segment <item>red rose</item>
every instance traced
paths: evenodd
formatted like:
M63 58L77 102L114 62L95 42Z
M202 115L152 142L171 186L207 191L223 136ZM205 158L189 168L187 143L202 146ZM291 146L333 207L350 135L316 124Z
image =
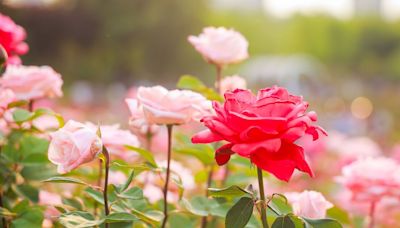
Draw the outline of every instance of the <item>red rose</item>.
M304 157L303 148L294 143L305 134L311 134L314 140L318 139L320 133L327 134L324 130L318 126L311 125L317 120L317 116L315 112L305 112L308 106L307 102L303 101L302 97L289 94L285 88L275 86L273 87L260 90L256 96L249 90L236 89L235 91L225 93L225 101L223 106L216 102L212 103L217 115L207 116L201 120L208 129L198 133L192 139L192 143L209 143L224 140L230 142L217 149L215 157L218 165L223 165L229 161L231 155L235 153L247 158L258 167L273 174L278 178L282 180L288 181L292 175L295 168L312 176L312 172Z

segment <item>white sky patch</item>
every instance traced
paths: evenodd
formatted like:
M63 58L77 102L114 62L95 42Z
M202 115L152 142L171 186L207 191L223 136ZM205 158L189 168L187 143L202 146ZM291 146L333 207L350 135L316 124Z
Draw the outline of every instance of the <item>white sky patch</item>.
M400 0L383 0L382 3L382 10L386 19L391 20L395 20L400 18Z

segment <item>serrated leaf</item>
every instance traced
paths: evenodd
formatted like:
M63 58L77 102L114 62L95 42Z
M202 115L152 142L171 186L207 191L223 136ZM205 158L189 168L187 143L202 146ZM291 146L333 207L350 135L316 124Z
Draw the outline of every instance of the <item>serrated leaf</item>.
M323 219L311 219L302 217L302 218L305 222L307 227L314 228L342 228L342 226L340 223L333 219L327 219L329 218Z
M223 197L227 198L240 197L247 196L251 197L252 193L238 186L234 185L226 188L221 189L213 188L208 188L209 196L216 197Z
M120 222L128 222L137 221L138 219L137 217L132 214L125 212L114 212L116 213L109 214L109 215L105 217L105 222L109 223Z
M158 167L156 163L153 155L152 152L146 150L141 148L135 147L129 145L125 145L125 149L126 148L130 150L138 153L145 159L154 167Z
M252 215L253 211L254 203L252 199L248 197L242 197L237 203L233 205L233 206L228 212L226 216L225 223L225 227L228 228L242 228L246 226Z
M274 223L272 224L271 228L295 228L295 225L293 221L292 221L290 216L286 215L285 216L281 216L275 219Z

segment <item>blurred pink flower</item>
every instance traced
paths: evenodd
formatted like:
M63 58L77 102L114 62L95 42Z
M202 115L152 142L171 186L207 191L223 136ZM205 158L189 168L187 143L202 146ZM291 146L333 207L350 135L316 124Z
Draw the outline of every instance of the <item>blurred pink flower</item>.
M118 124L112 125L100 125L101 134L101 138L104 145L107 149L110 154L117 156L127 161L131 161L137 154L126 149L125 145L133 146L138 148L140 145L138 138L129 131L127 130L122 130ZM97 126L92 123L88 122L86 126L90 127L93 131L97 131Z
M52 221L56 220L57 216L61 215L60 214L60 212L53 206L58 206L62 205L62 199L60 195L46 191L42 190L40 190L39 195L39 205L47 206L44 214L45 218L51 221Z
M151 203L154 203L163 198L163 193L164 175L148 172L139 175L137 179L144 184L143 190L145 198L148 198ZM181 183L185 190L192 190L196 187L192 171L186 168L180 163L171 159L170 170L171 168L171 179L176 180L176 182ZM179 189L174 180L169 184L168 202L172 203L176 203L179 199ZM166 168L167 164L166 160L157 163L160 168Z
M27 53L29 49L28 45L24 41L26 38L26 33L24 29L20 26L14 23L14 22L11 18L0 13L0 44L4 49L9 57L7 62L10 64L20 64L21 62L19 55L23 55Z
M368 158L360 159L342 168L342 175L335 179L344 186L344 188L350 191L352 195L352 201L359 201L363 202L376 203L383 197L387 196L400 197L400 166L395 160L388 158L381 157L377 158Z
M0 85L5 88L11 89L15 94L17 99L22 100L30 100L48 97L48 98L59 97L63 95L61 88L63 82L61 78L61 75L54 71L51 67L47 66L17 66L11 65L7 67L7 68L3 76L0 80Z
M122 172L120 171L110 171L109 176L109 184L120 185L124 184L127 180L127 176Z
M308 218L317 219L321 219L326 217L326 213L327 209L332 208L333 204L326 200L324 196L320 192L312 191L304 191L300 193L296 192L285 193L285 195L292 206L294 214L300 216Z
M237 75L232 75L234 76L227 76L222 79L220 83L221 91L223 93L225 93L227 91L232 91L236 89L247 89L247 84L245 79Z
M139 102L143 107L144 115L148 122L152 124L184 124L194 120L198 120L205 114L211 112L211 102L209 101L202 95L188 90L172 90L170 91L161 86L156 86L152 87L139 87L137 97Z
M95 131L83 124L72 120L71 120L66 123L66 125L55 132L51 133L51 140L48 151L48 157L50 161L58 166L58 172L62 174L69 172L74 169L83 164L92 161L102 150L102 141L97 135Z
M223 27L216 28L214 27L207 27L203 29L203 32L198 36L189 36L188 40L194 47L209 63L217 65L221 67L225 65L237 63L242 61L248 58L248 43L246 39L238 32L232 29L227 29Z
M7 109L9 104L15 101L16 100L15 95L13 91L9 89L4 89L0 88L0 116L2 116Z
M52 131L57 130L60 126L60 124L56 117L52 115L43 115L33 120L32 123L36 128L42 131Z

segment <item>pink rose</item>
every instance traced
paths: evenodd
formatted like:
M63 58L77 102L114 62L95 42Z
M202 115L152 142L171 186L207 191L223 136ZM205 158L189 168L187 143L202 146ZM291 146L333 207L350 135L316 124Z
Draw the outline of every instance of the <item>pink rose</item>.
M312 191L304 191L300 193L295 192L287 193L285 195L292 206L294 214L303 217L314 219L321 219L326 217L326 213L327 209L332 208L333 204L326 200L324 196L320 192Z
M61 75L54 71L51 67L47 66L43 66L39 67L35 66L17 66L11 65L7 67L6 71L3 76L0 80L0 85L5 88L11 89L19 100L29 100L43 98L47 97L51 98L56 97L61 97L63 94L61 88L63 82L61 78Z
M382 157L377 158L368 158L360 159L342 168L342 176L337 177L337 181L343 185L345 189L351 192L353 201L374 203L379 201L383 197L387 196L400 197L400 165L395 160Z
M317 116L315 112L307 112L308 103L304 101L302 97L290 94L285 88L274 86L275 87L261 89L256 96L249 90L245 90L237 89L231 92L229 91L225 93L225 103L222 105L217 102L212 103L216 113L215 115L205 116L201 121L208 129L198 133L192 138L192 143L209 143L219 141L223 141L228 142L216 151L215 158L218 165L224 165L229 161L232 154L237 154L248 159L259 168L271 173L281 180L289 181L295 169L305 172L312 176L312 172L304 156L303 148L295 142L306 134L312 135L314 140L318 139L321 133L326 134L324 130L313 123L317 120Z
M11 18L0 13L0 45L4 48L6 52L9 57L7 62L10 64L20 64L21 62L19 56L27 53L29 48L27 44L23 41L26 39L26 33L24 29L20 26L14 23L14 22Z
M62 199L60 195L49 192L42 190L40 190L39 195L39 205L42 205L47 206L46 210L44 214L46 219L47 219L51 222L52 220L56 220L57 216L61 215L60 214L60 212L53 206L58 206L62 205Z
M119 124L113 125L100 125L101 134L101 138L104 145L107 149L110 154L115 155L125 160L131 160L131 158L136 156L136 154L126 149L125 145L131 145L129 146L139 147L140 145L138 138L129 131L120 129ZM97 126L91 123L87 123L87 127L88 126L95 131L97 130Z
M62 174L69 172L74 169L83 164L92 161L102 150L102 141L97 135L95 131L83 124L72 120L69 120L65 126L56 131L51 134L51 140L48 152L48 157L50 161L58 166L58 172Z
M0 116L3 116L4 113L7 109L9 104L15 101L15 95L13 91L9 89L4 89L0 88Z
M129 98L125 100L127 104L131 114L129 124L134 133L141 136L146 137L149 135L153 135L157 133L159 130L159 126L155 124L150 124L146 119L144 115L143 108L136 99L131 99Z
M234 76L228 76L223 78L220 83L221 91L221 92L225 93L227 91L232 91L236 89L245 89L247 88L247 84L245 79L237 75L232 75Z
M213 27L207 27L203 29L203 33L198 36L189 36L188 41L194 46L197 51L201 53L204 58L210 63L217 65L221 67L225 65L237 63L242 61L248 58L248 43L246 39L238 32L232 29L228 29L221 27L217 28Z
M193 120L197 120L210 111L211 107L211 103L203 96L198 93L186 90L173 90L169 91L163 87L159 86L153 87L139 87L137 97L138 101L143 107L144 116L150 124L183 124Z

